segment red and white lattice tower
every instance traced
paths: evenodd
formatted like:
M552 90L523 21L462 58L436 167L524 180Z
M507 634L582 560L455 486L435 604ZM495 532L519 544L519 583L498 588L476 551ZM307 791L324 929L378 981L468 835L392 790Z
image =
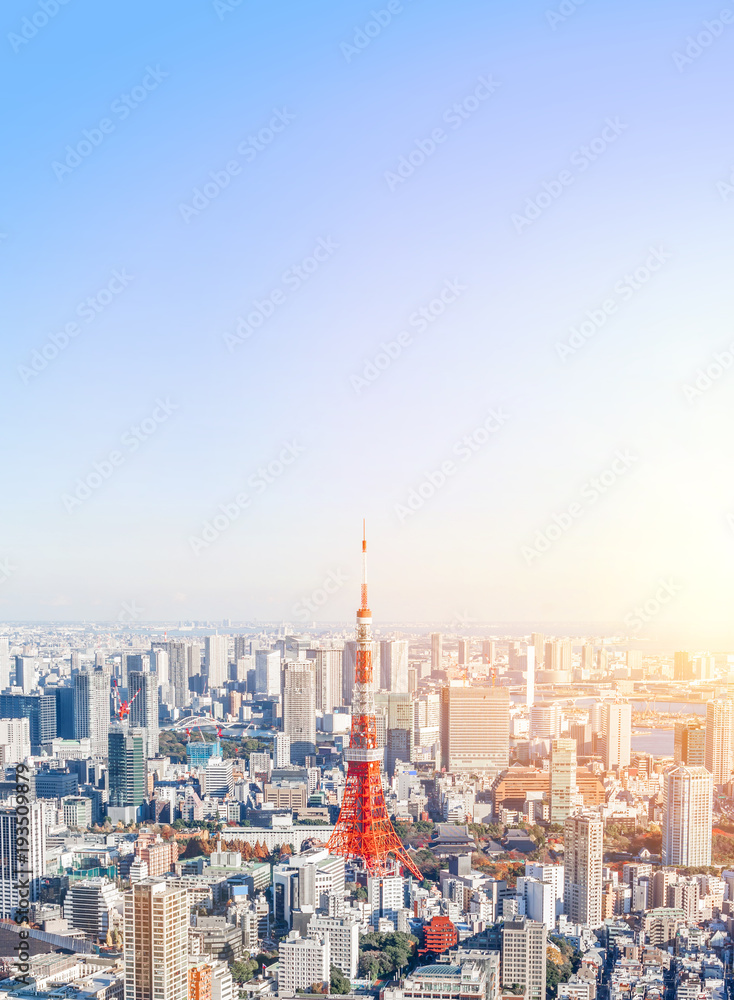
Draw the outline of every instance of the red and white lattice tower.
M377 747L373 684L371 612L368 604L366 574L366 539L363 534L361 604L357 613L355 679L353 693L350 747L343 752L347 765L347 777L339 818L328 843L328 851L351 860L362 860L368 872L374 875L390 874L394 867L391 855L421 881L423 876L404 848L393 828L387 812L382 784L381 769L383 750Z

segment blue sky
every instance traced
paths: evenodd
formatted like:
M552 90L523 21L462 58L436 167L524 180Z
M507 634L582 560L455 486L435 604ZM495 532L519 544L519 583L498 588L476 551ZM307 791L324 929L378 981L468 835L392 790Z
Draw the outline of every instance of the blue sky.
M721 192L734 167L730 104L734 23L714 23L720 9L682 0L644 4L587 0L561 21L548 14L574 5L417 1L386 4L187 0L104 2L11 0L0 13L6 132L0 250L5 278L2 381L3 533L0 555L12 569L0 585L0 613L6 618L112 618L132 599L149 618L293 619L293 607L336 571L349 577L316 615L321 621L349 618L355 601L360 518L369 518L374 613L384 619L448 621L460 613L482 620L623 621L670 580L674 593L636 632L640 637L675 630L701 645L728 643L734 502L730 433L734 364L697 394L684 390L732 344L732 199ZM594 502L582 496L586 483L610 469L620 449L634 458ZM606 302L612 311L571 354L556 347ZM212 541L196 544L217 514L221 527L238 494L248 502ZM258 309L272 314L240 344L225 340ZM468 434L482 438L465 461L458 443ZM566 531L553 527L573 503L581 504ZM496 432L481 431L492 410L506 414ZM260 492L257 468L278 472Z

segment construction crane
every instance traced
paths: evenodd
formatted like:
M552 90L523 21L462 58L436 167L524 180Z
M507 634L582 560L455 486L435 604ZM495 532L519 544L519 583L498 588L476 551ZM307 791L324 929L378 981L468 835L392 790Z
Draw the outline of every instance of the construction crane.
M142 688L138 689L132 699L123 701L120 696L117 679L113 679L113 688L115 703L115 716L118 721L123 721L128 718L132 704L139 695Z

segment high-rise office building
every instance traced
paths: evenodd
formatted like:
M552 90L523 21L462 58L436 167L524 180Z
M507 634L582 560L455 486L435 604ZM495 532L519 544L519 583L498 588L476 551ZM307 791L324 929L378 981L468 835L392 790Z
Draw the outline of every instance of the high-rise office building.
M674 761L690 767L706 767L706 726L702 723L694 723L676 722L674 729Z
M27 824L18 829L18 816L16 808L0 808L0 918L15 919L17 909L25 900L20 900L19 891L22 873L28 880L29 902L36 902L39 898L41 878L46 874L46 852L44 806L42 802L35 801L28 803ZM27 840L27 844L20 844L19 840Z
M533 707L535 700L535 649L533 645L528 645L526 651L526 703L528 707Z
M435 632L430 634L431 644L431 673L435 674L443 669L443 648L442 633Z
M109 734L109 799L108 814L112 822L122 821L123 823L136 822L142 818L142 808L147 796L146 738L144 730L131 728L126 724L117 723L111 728Z
M15 657L15 686L20 688L25 695L31 694L34 689L37 669L37 661L35 657L19 655Z
M18 694L1 694L0 699L0 718L29 718L31 746L33 754L40 754L43 744L48 744L57 737L56 720L56 696L35 694L28 695Z
M493 640L482 640L482 661L485 669L484 672L487 673L494 663L496 654L495 643Z
M441 690L441 763L448 771L489 770L507 768L509 760L509 689L497 687L467 687L452 683Z
M563 824L568 816L575 810L579 797L576 775L577 768L576 741L572 739L555 739L551 745L550 768L550 822L554 824Z
M142 654L134 653L123 653L121 655L121 663L120 672L118 678L120 686L126 690L128 689L129 679L128 681L130 671L142 672L144 668L144 660Z
M273 769L284 768L291 766L291 749L290 736L285 733L277 733L274 740L273 757Z
M531 644L533 645L535 653L535 664L537 669L540 669L544 668L545 635L541 633L534 632L531 636Z
M727 784L731 780L732 768L732 743L734 712L734 703L726 698L707 703L705 765L707 769L713 776L713 782L715 786Z
M317 649L312 651L315 668L316 702L316 709L326 714L332 714L334 710L342 705L342 649Z
M156 676L150 673L133 671L129 675L130 723L130 728L143 730L146 738L146 752L148 758L158 756L159 748L158 689Z
M55 698L56 704L57 737L61 739L75 739L74 708L74 686L61 685L56 687L45 686L45 693Z
M602 730L604 737L604 765L606 770L610 770L616 767L629 767L631 756L631 704L624 702L609 702L604 704L602 723Z
M440 697L438 693L426 693L413 701L413 748L414 760L419 761L437 760L440 755Z
M277 650L257 650L255 654L255 673L256 693L263 696L274 697L281 696L281 653Z
M74 699L74 739L89 739L92 753L96 756L106 756L108 748L108 737L110 725L110 671L108 667L84 668L73 677Z
M458 643L458 665L468 665L470 658L470 641L467 639L460 639Z
M207 671L208 684L210 691L224 686L228 678L228 635L213 635L205 637L205 660Z
M555 739L559 737L563 726L563 711L561 703L539 703L531 706L529 716L529 734L532 739Z
M664 773L662 861L663 865L689 867L711 865L713 777L706 768L676 765Z
M408 640L402 640L392 639L380 641L380 688L384 691L402 693L408 693Z
M167 688L170 682L169 673L169 660L167 648L157 647L152 647L150 654L150 672L156 675L158 686L162 688Z
M10 668L9 639L6 637L0 637L0 690L4 690L10 685Z
M592 643L584 643L581 649L581 661L580 663L582 672L592 673L594 669L594 648Z
M31 755L30 730L29 720L25 718L18 719L0 719L0 746L3 750L4 754L2 761L5 766L22 762Z
M125 895L125 923L124 946L125 976L125 1000L188 1000L188 958L189 902L186 888L172 886L169 882L149 878L134 884Z
M597 813L578 813L567 817L564 826L564 908L571 922L585 925L596 930L602 923L603 822Z
M315 708L316 695L314 663L310 660L286 661L283 701L283 732L291 738L291 760L298 764L305 764L306 757L316 753L316 731Z
M642 651L635 649L626 650L626 665L630 670L641 674L642 668Z
M173 688L174 706L178 708L184 707L189 700L188 675L188 660L187 643L180 641L169 641L167 646L169 677L169 684Z
M546 1000L546 964L547 928L543 923L522 918L505 920L501 927L501 984L522 986L525 1000Z
M690 653L682 651L676 651L674 654L674 680L685 681L693 679L693 670L692 659Z

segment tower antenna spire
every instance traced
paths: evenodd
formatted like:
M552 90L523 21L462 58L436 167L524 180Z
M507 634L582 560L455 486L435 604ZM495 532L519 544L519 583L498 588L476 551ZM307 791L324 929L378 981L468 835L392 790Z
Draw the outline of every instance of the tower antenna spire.
M366 535L366 520L363 519L362 561L362 573L361 596L360 611L369 611L367 583L367 573L366 554L367 550Z
M370 875L386 875L392 873L396 861L419 879L423 877L419 869L407 853L394 830L387 811L382 784L381 771L384 751L378 746L374 697L372 651L372 619L367 596L366 557L366 526L363 519L361 601L357 614L352 715L349 748L344 751L344 759L347 765L347 776L341 808L337 823L327 845L330 852L352 860L361 860Z

